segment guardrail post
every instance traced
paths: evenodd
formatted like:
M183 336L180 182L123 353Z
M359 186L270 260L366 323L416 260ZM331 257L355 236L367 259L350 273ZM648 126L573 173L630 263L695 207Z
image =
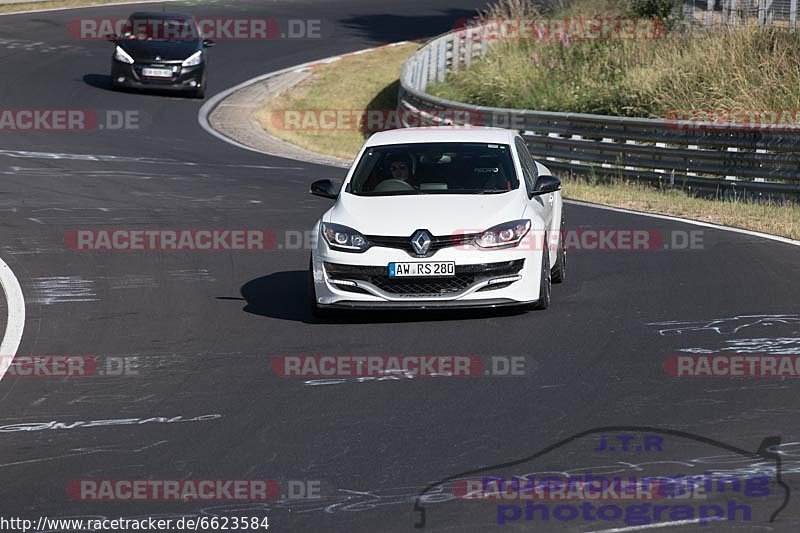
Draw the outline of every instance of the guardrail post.
M715 0L707 0L707 4L706 21L705 25L709 28L713 26L714 10Z
M737 176L733 175L726 175L725 178L727 180L737 181L739 179ZM730 152L737 152L739 151L737 147L727 147L727 151Z
M699 148L698 145L688 145L688 149L692 149L696 150ZM688 171L685 173L689 176L697 176L697 174L696 172L692 172Z
M794 30L797 26L797 18L798 4L798 0L791 0L790 5L790 28Z

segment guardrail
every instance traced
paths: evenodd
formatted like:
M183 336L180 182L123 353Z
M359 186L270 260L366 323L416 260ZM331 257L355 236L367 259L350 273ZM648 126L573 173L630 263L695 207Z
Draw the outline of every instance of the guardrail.
M431 82L443 82L449 72L458 72L489 51L488 35L498 36L497 31L488 31L492 22L483 27L473 26L450 32L430 41L407 60L402 69L397 109L405 127L420 123L434 125L482 125L508 128L520 131L534 156L544 161L551 169L574 174L610 175L680 187L685 186L729 192L765 193L792 196L800 194L800 126L788 125L779 129L742 127L678 120L636 118L512 109L478 106L438 98L425 92Z

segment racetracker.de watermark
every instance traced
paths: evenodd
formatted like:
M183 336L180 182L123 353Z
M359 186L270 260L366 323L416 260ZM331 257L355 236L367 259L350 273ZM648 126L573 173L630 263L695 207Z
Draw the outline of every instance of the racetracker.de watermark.
M273 374L286 378L371 378L390 376L399 376L412 378L423 377L518 377L527 375L527 359L523 356L505 356L449 355L445 356L427 355L282 355L271 358L271 367Z
M263 251L276 249L276 234L270 230L226 229L119 229L72 229L65 232L64 243L70 251L248 251Z
M269 115L270 124L278 130L324 132L339 131L352 131L371 132L384 131L409 127L436 127L456 129L466 129L478 127L494 127L521 130L526 130L525 117L511 113L474 110L451 110L447 109L426 111L409 109L366 109L326 108L324 109L283 109L271 111Z
M67 26L67 32L75 40L106 40L110 38L152 40L196 40L200 39L227 40L321 39L329 37L333 34L333 23L324 19L252 18L203 18L195 19L154 17L134 19L108 18L82 18L70 20Z
M108 131L121 130L136 130L143 129L149 121L139 110L108 110L74 109L0 109L0 132L7 131L13 132L26 131L49 132L66 132L104 130Z
M135 356L99 356L77 355L19 355L15 356L0 356L0 367L2 367L5 359L10 361L6 375L15 377L34 378L59 378L108 377L139 377L140 359Z
M282 482L270 479L77 479L68 482L67 493L70 499L85 501L243 501L310 500L321 499L321 480L286 480Z
M471 38L489 41L510 40L556 40L560 41L579 40L655 40L663 37L668 32L665 24L661 19L638 18L489 18L487 19L459 19L452 27L463 37L468 31Z
M672 355L664 362L664 369L670 375L676 377L744 378L795 378L800 377L800 356L783 355L737 354L733 355Z

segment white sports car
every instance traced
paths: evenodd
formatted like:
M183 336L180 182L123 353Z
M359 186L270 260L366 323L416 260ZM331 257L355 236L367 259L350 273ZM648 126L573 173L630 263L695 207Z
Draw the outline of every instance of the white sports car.
M318 180L311 185L311 194L337 200L315 225L309 277L310 306L316 317L332 309L415 308L458 308L521 305L544 309L550 304L551 283L565 279L566 254L563 245L561 183L541 164L534 161L521 137L512 130L489 128L408 128L376 133L364 144L339 191L331 180Z

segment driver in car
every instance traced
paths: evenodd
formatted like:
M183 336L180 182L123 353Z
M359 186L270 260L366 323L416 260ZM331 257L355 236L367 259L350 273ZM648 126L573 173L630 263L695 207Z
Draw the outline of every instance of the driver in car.
M388 168L390 173L391 179L396 179L401 180L413 185L412 181L413 173L413 167L411 157L408 153L394 153L387 160Z

